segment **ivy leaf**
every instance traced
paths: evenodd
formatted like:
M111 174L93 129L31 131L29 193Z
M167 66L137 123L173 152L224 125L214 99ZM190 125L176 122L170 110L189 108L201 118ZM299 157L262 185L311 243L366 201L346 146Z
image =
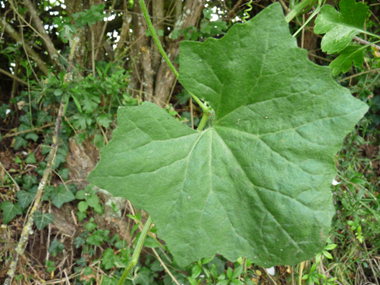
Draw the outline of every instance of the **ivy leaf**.
M346 47L336 59L329 65L332 69L332 73L333 75L337 75L342 72L345 73L349 71L351 67L352 63L357 67L361 67L363 65L364 57L364 51L366 47L355 45L357 46L350 46Z
M22 209L24 209L28 207L30 205L34 198L37 192L37 187L34 188L36 189L30 189L30 191L28 191L20 190L16 195L18 199L18 202Z
M27 139L31 139L35 142L38 140L39 136L33 132L28 133L25 137Z
M44 214L38 211L37 210L33 216L33 219L38 229L41 230L47 226L50 223L54 222L54 215L50 213L48 213Z
M37 163L35 156L35 155L34 153L30 153L25 160L26 163L29 164L33 164Z
M22 137L21 136L17 136L15 139L16 141L14 145L14 149L16 150L23 146L24 147L26 147L28 143L27 140L26 140Z
M90 182L118 197L128 198L138 208L144 209L151 215L159 237L165 241L179 266L183 267L194 261L220 253L233 262L242 256L265 268L280 264L294 264L311 258L324 247L334 213L330 184L336 173L334 158L345 136L368 109L367 105L354 98L349 91L333 81L328 67L317 66L307 59L307 51L298 48L296 41L290 34L280 4L274 3L247 23L234 25L222 39L208 39L204 42L181 42L180 65L180 81L186 89L209 102L214 111L209 127L202 131L195 131L182 124L157 106L149 102L137 107L118 108L118 125L109 144L102 149L100 162L88 178Z
M24 175L22 179L23 181L23 188L28 189L29 189L35 184L37 184L37 177L32 175Z
M14 204L9 201L4 201L6 202L1 203L0 208L3 212L3 218L2 216L3 222L4 224L8 224L16 215L20 215L22 214L22 210L20 205L18 203Z
M42 126L44 122L50 122L52 120L52 116L48 115L45 111L40 111L39 110L37 119L36 123L38 127Z
M354 0L343 0L339 2L340 12L338 12L332 5L326 5L321 8L321 12L316 19L315 23L314 32L317 34L321 34L326 33L322 40L321 45L323 51L331 54L336 53L341 51L350 44L355 35L362 33L367 33L363 29L368 10L368 6L361 2L357 2Z
M65 186L62 184L60 185L53 190L55 191L51 194L50 195L52 202L56 207L60 208L64 203L69 202L75 199L75 197L73 193L69 190L67 190Z

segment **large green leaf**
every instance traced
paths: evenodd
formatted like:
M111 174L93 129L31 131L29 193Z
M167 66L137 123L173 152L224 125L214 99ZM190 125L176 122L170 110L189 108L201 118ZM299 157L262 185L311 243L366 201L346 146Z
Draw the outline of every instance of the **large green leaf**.
M298 48L295 39L290 35L280 4L273 4L247 23L234 25L221 40L209 39L204 42L181 42L180 81L191 92L208 101L215 111L211 125L203 131L195 131L180 123L154 104L146 103L138 107L120 108L118 112L118 126L110 143L102 149L100 163L87 179L116 196L128 198L138 207L148 211L157 227L159 237L164 239L181 267L201 258L221 254L231 261L243 256L262 266L269 267L276 264L293 264L311 257L323 248L328 234L334 209L330 187L336 172L334 157L340 148L344 137L367 110L367 106L352 96L349 91L333 82L329 68L318 66L307 60L307 51Z
M326 5L321 8L321 14L316 18L314 30L315 34L321 34L325 33L321 43L322 50L330 54L339 52L349 45L354 37L356 35L362 32L366 33L363 29L365 20L367 16L368 6L361 2L357 2L354 0L343 0L339 2L340 14L332 5Z

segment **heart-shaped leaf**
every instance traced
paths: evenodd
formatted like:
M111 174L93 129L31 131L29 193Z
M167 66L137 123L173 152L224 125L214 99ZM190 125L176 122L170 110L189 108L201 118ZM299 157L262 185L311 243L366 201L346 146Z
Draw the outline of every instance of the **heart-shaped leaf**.
M36 211L33 216L33 220L34 220L36 225L39 230L41 230L47 226L50 223L54 222L54 215L50 213L44 213L37 211Z
M9 201L6 201L0 204L0 209L2 210L3 214L2 218L4 224L8 224L16 215L21 215L22 213L22 209L20 205L18 203L14 204Z
M222 39L209 39L204 42L181 42L180 82L191 92L208 101L215 111L209 127L203 131L195 131L180 123L154 104L146 103L138 107L120 108L118 112L118 127L114 132L112 141L102 150L100 163L87 179L115 196L128 198L138 207L148 211L157 227L158 236L166 242L179 265L184 266L193 261L220 253L232 261L244 255L258 265L268 267L279 264L295 264L311 257L324 247L334 211L330 186L336 172L334 157L340 148L344 137L367 110L367 106L352 96L349 91L333 82L329 68L318 66L307 60L307 51L297 48L296 39L291 37L279 3L270 6L247 23L234 25Z

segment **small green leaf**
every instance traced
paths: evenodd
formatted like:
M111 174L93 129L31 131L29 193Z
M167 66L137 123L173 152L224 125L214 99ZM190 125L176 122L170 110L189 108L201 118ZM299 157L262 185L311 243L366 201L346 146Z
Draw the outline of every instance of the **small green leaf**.
M327 251L323 250L322 252L325 257L329 259L333 259L332 255Z
M47 266L46 272L49 273L55 270L55 266L54 261L48 260L46 260L45 262L46 268Z
M233 278L232 277L233 272L231 267L228 267L226 274L227 278L229 279Z
M52 116L48 115L48 113L44 111L40 111L39 110L37 119L36 123L38 127L42 126L45 122L51 122L52 120Z
M349 46L344 49L341 53L334 61L330 63L330 67L332 68L332 73L333 75L337 75L342 72L345 73L349 71L351 67L352 63L357 67L361 67L363 63L364 59L364 52L366 47L359 46L355 45L356 46Z
M107 270L111 269L115 264L116 256L114 254L113 250L110 248L109 248L104 251L102 259L101 264Z
M116 278L111 278L104 275L103 278L101 285L117 285L118 281L118 279Z
M58 254L56 253L61 253L63 251L64 247L64 245L56 239L54 239L54 240L51 244L48 251L55 257Z
M38 140L39 136L33 132L29 132L31 133L27 133L25 137L26 139L30 139L34 141L35 142Z
M149 268L145 267L142 267L137 274L137 278L135 278L134 283L137 284L146 285L150 285L150 272L151 272Z
M100 125L106 128L109 128L111 123L112 123L112 120L110 119L111 115L109 114L104 114L106 115L102 115L98 116L96 120L99 124Z
M86 213L78 211L77 214L76 212L79 222L81 222L87 217Z
M84 213L88 209L88 205L87 202L83 201L82 201L78 203L78 207L79 211Z
M72 201L76 198L75 197L71 191L67 190L65 186L62 184L57 187L56 187L54 191L51 195L50 197L54 205L59 208L65 203Z
M34 153L30 153L25 160L26 163L29 164L33 164L37 163L35 156L35 155Z
M76 194L76 199L83 200L85 199L86 192L83 190L79 190Z
M63 90L61 89L57 89L54 91L54 95L57 96L59 96L63 94Z
M30 205L34 198L36 193L28 191L20 190L16 195L18 199L18 202L22 209L24 209L28 207Z
M94 208L94 211L100 215L102 215L104 211L104 207L99 204L96 204Z
M80 113L81 113L83 112L79 101L74 95L75 94L71 94L72 99L73 97L74 102L76 105Z
M62 163L66 162L66 157L63 155L59 153L57 153L55 158L54 161L53 169L57 169L60 165Z
M28 190L29 189L35 184L37 184L37 177L32 175L24 175L23 178L23 187Z
M79 248L80 246L85 244L86 242L86 240L84 236L83 237L83 233L81 236L74 238L74 241L76 248Z
M87 276L88 275L90 275L94 273L91 267L87 266L89 267L86 267L83 273L83 274Z
M38 211L37 210L33 216L33 219L38 229L41 230L47 226L50 223L54 222L54 215L50 213L46 213L44 214Z
M30 116L29 114L25 114L25 115L20 116L19 120L20 122L25 124L26 125L30 126L31 125Z
M121 249L125 248L127 245L126 241L124 240L120 240L115 243L115 247Z
M243 266L238 266L240 267L235 268L233 274L231 278L234 279L238 279L239 277L243 272Z
M98 105L100 102L101 101L97 99L99 98L91 97L92 98L87 97L86 98L82 100L83 110L87 111L85 112L87 113L91 113L95 110L97 109Z
M97 226L97 225L91 221L85 224L85 226L86 230L90 232L91 232L98 227Z
M0 208L3 212L3 222L4 224L8 224L16 215L21 215L22 213L22 209L20 205L18 203L14 204L9 201L4 201L6 202L1 203Z
M207 258L202 259L202 264L207 264L214 260L215 256L211 256L213 257Z
M76 264L80 265L78 266L83 266L83 268L86 264L86 260L85 257L83 257L79 259L76 261Z
M99 205L99 199L97 195L95 193L94 195L90 195L85 197L86 201L88 204L90 206L94 208L98 205Z
M97 246L101 246L99 245L104 241L104 237L101 235L99 231L94 231L94 233L87 238L86 242L91 245Z
M22 147L26 147L28 142L23 137L19 136L18 136L14 139L16 139L16 141L14 145L14 149L17 150L21 147L24 146Z
M175 96L177 99L179 104L186 104L191 97L190 93L185 89L183 88L181 92Z
M337 244L330 244L326 246L325 245L324 250L332 250L336 248L337 246Z
M192 271L191 276L191 277L196 278L200 277L199 276L202 272L202 267L197 264L194 264L191 271Z
M63 168L64 169L60 169L58 172L61 176L64 181L67 181L68 178L69 170L68 168Z
M315 23L314 32L317 34L321 34L326 33L322 40L321 45L323 51L331 54L339 52L346 48L351 42L354 36L362 32L366 33L363 29L368 10L368 6L364 3L353 0L343 0L339 2L340 12L336 11L334 7L330 5L324 5L321 9L320 13L316 19Z
M158 243L153 237L149 236L148 235L144 243L144 246L150 248L156 248L160 247L160 243L159 245Z

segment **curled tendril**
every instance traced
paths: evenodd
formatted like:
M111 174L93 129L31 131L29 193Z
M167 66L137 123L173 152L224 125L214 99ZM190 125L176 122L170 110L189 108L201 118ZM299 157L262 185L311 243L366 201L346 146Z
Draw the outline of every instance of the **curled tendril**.
M251 0L245 5L249 7L248 8L244 10L244 15L246 15L242 17L243 22L246 22L249 18L250 17L248 12L252 10L252 6L251 4L253 0Z

